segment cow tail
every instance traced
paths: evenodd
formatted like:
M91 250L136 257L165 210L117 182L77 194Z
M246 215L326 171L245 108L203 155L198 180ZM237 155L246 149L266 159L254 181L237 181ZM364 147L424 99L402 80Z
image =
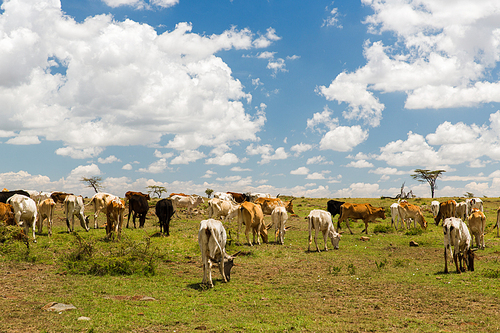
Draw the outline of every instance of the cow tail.
M218 240L218 238L216 234L215 236L215 232L211 226L208 226L207 229L209 229L205 232L207 233L207 238L213 237L218 248L221 254L221 258L220 260L216 260L214 254L216 253L210 253L210 258L212 261L220 263L221 260L224 260L225 254L223 249Z

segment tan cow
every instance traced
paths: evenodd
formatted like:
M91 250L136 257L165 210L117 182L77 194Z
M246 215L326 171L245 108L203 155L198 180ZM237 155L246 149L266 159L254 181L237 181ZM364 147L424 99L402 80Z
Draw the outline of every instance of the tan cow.
M468 218L468 223L472 236L476 241L477 247L482 249L486 248L485 247L484 235L486 223L486 218L483 212L476 208L473 208L471 213Z
M295 214L293 210L293 202L292 204L293 199L287 202L283 202L281 199L277 198L264 198L260 197L255 199L253 203L261 205L262 210L264 215L271 215L272 211L277 207L285 207L285 208L288 213Z
M468 208L467 202L460 202L456 204L456 208L455 217L457 217L461 219L462 221L466 221L470 213L469 209Z
M39 211L38 218L37 226L38 228L38 233L41 233L43 228L43 221L47 218L48 234L50 236L52 235L53 213L56 204L55 203L53 199L49 198L42 201L38 204L38 213Z
M84 202L82 196L68 195L65 199L63 205L65 214L68 233L72 232L76 229L74 229L75 215L79 220L81 225L88 233L89 229L89 217L84 215ZM71 216L71 225L69 220Z
M276 243L283 245L284 245L284 234L285 236L286 229L285 225L288 218L288 215L286 211L285 207L276 207L273 211L271 215L273 225L275 226L275 233Z
M200 196L196 195L188 196L183 196L175 195L171 197L170 197L172 201L174 210L177 217L179 217L179 213L178 215L179 209L177 208L187 208L187 212L186 216L191 216L192 218L192 209L203 203L204 203L204 199Z
M374 222L377 218L384 219L386 218L384 208L379 207L375 207L368 203L364 204L358 204L344 203L341 207L341 213L338 222L340 227L340 223L345 221L348 228L351 234L353 234L349 226L349 219L357 220L362 219L365 225L365 229L361 232L368 234L367 230L368 222Z
M239 204L235 203L234 201L224 200L216 198L213 198L208 201L208 212L209 218L217 219L224 216L226 222L238 215Z
M0 202L0 221L6 221L4 222L8 225L14 226L17 225L15 219L14 211L12 205Z
M264 243L268 243L268 235L267 231L272 225L268 227L264 224L264 218L261 206L250 202L243 202L240 206L238 213L238 228L237 237L239 242L239 234L243 223L246 227L245 232L246 238L250 246L254 246L250 240L249 235L250 230L252 230L253 236L253 241L260 245L259 237L259 233Z
M434 217L435 222L436 226L439 225L439 222L447 218L455 217L456 213L456 201L454 200L448 200L448 201L440 203L439 210L438 214Z
M317 251L320 252L317 241L318 234L320 231L323 233L324 243L324 250L328 252L327 243L327 237L329 237L335 250L339 248L339 242L341 238L340 234L336 232L333 225L331 213L323 210L316 209L311 211L307 217L308 221L309 233L309 242L308 251L310 251L310 246L312 242L312 230L315 229L315 243Z
M124 201L116 197L107 204L106 209L106 217L107 221L106 226L106 238L110 239L113 235L113 230L119 240L121 237L121 233L124 217L125 210L125 206Z
M107 193L96 193L92 198L90 202L85 205L93 205L94 209L94 228L98 230L98 227L97 218L100 212L105 209L112 200L119 199L117 196Z
M409 228L411 223L410 223L409 219L413 219L414 223L414 228L416 225L416 223L419 223L422 228L426 230L427 224L427 223L419 207L415 205L407 203L408 202L401 202L398 207L398 213L400 218L406 223L407 219L408 221L407 228Z

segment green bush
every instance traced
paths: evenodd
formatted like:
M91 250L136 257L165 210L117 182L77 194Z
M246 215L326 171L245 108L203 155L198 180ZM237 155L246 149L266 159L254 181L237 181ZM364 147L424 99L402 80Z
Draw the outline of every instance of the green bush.
M391 233L393 230L392 226L380 224L379 224L374 227L374 233Z

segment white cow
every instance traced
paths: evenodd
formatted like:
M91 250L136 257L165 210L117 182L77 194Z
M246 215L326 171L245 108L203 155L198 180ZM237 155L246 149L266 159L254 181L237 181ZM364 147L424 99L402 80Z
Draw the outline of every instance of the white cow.
M330 238L333 248L338 250L339 246L339 242L341 238L341 235L335 231L332 221L332 218L330 213L326 211L317 209L311 211L307 217L308 221L309 229L309 242L308 251L310 251L310 246L312 242L312 229L315 228L315 242L317 251L320 252L317 241L317 238L319 231L322 231L324 240L324 247L325 251L328 251L327 244L327 234Z
M16 223L20 226L22 225L24 228L24 232L27 238L28 236L29 228L32 228L33 241L36 243L35 231L35 227L37 219L37 209L36 204L34 200L23 195L16 194L7 199L7 203L12 205L14 211Z
M485 247L484 235L486 223L486 218L483 212L476 208L474 208L468 218L468 224L473 237L475 240L478 248L484 249Z
M175 213L179 218L178 212L178 208L187 208L187 215L191 216L192 218L192 212L191 210L204 202L203 198L200 196L196 195L186 196L186 197L175 195L169 198L172 200L172 201L175 212Z
M52 234L53 212L56 204L55 203L53 199L49 198L42 201L38 204L38 233L42 232L43 225L43 221L47 218L48 234L50 237Z
M398 230L397 228L398 228L399 221L401 221L401 226L404 227L404 223L401 219L399 215L398 206L399 208L399 203L394 203L390 205L391 215L391 227L394 223L395 227L395 229Z
M74 231L75 216L77 216L79 220L82 227L88 232L89 230L89 217L84 215L84 207L85 207L82 196L68 195L65 199L63 203L68 233ZM70 227L69 216L72 222Z
M249 193L250 201L253 202L258 198L272 198L271 194L267 193L251 193L250 195Z
M431 211L433 215L434 218L438 215L440 207L440 203L437 201L432 201L431 204Z
M116 199L120 200L117 196L107 193L96 193L92 198L90 202L85 206L87 206L92 204L94 208L94 228L97 229L98 227L97 218L100 212L103 210L106 212L106 208L110 202Z
M234 200L232 195L227 193L221 192L215 192L214 194L214 198L220 199L223 200Z
M481 199L479 198L469 198L471 199L466 199L466 201L468 208L468 212L472 212L472 209L475 208L479 209L482 213L483 211L483 203Z
M226 200L222 200L217 198L213 198L208 201L208 212L209 218L217 219L223 216L226 222L230 219L235 218L238 214L238 209L240 205L232 201Z
M202 257L203 269L203 277L202 284L208 285L209 287L213 287L211 272L212 263L218 263L220 273L224 282L230 282L230 271L234 264L234 257L227 255L225 248L227 238L225 229L220 221L211 219L201 221L198 236L198 240Z
M275 231L276 243L278 243L282 245L284 244L284 237L286 230L285 225L288 218L288 215L285 207L277 207L272 211L271 216L272 222L275 227Z
M449 254L455 263L457 273L461 273L463 269L469 269L470 271L474 271L474 254L471 248L472 240L466 224L460 219L455 217L445 218L443 223L444 239L444 252L445 266L444 273L448 273L448 260L447 255ZM451 248L453 245L453 253ZM461 266L463 262L464 266ZM459 262L460 264L460 270L459 267Z

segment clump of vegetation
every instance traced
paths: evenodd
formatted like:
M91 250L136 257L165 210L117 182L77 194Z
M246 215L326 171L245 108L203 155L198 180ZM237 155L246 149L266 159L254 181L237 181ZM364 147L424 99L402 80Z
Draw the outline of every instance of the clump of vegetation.
M87 241L74 232L76 246L74 250L67 255L65 259L65 267L71 274L84 274L100 276L109 275L128 275L137 274L149 276L156 273L157 262L159 258L156 248L151 248L150 238L146 237L144 241L138 242L123 238L120 242L116 243L106 251L102 249L97 249L98 244L94 241Z
M379 224L374 227L374 233L391 233L393 230L392 226L380 224Z
M356 273L356 269L354 265L355 264L350 263L347 267L348 274L351 275L355 275Z
M387 262L387 259L382 260L379 264L379 262L375 261L375 264L377 268L379 271L386 266Z
M393 263L393 266L396 267L407 267L409 264L409 260L407 259L402 259L396 258Z
M329 270L330 274L335 275L335 276L339 275L341 271L341 267L339 266L331 266Z
M410 236L415 236L424 234L422 229L413 227L414 228L411 228L405 232L405 235Z
M485 269L483 272L483 276L484 276L488 278L495 278L495 279L500 277L500 270L498 269Z

